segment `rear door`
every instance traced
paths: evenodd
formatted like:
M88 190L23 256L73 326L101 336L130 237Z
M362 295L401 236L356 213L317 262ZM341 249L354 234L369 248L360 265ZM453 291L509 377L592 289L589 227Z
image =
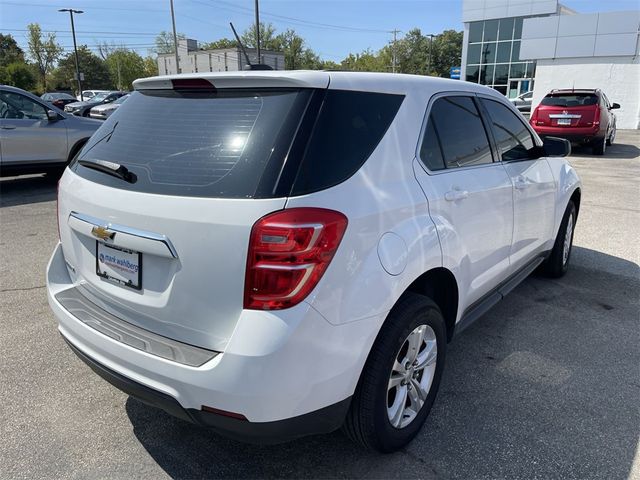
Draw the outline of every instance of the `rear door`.
M4 164L23 164L65 162L67 158L67 133L64 118L54 122L47 119L47 106L19 93L4 90L0 90L0 137L3 147L3 153L2 160Z
M509 270L509 259L513 226L513 202L511 181L502 164L494 162L488 135L479 112L476 99L469 95L448 94L435 99L431 105L419 153L420 167L415 169L417 178L428 199L430 214L436 225L442 248L444 266L453 270L459 283L460 297L467 299L467 305L461 305L463 310L471 304L480 299L507 277Z
M104 309L138 326L177 340L215 350L223 350L242 310L248 245L251 228L258 219L285 206L285 197L274 197L272 188L284 164L288 150L311 93L303 89L145 90L135 92L94 134L60 184L60 231L65 258L83 294ZM125 180L114 172L124 168L132 175Z
M545 158L532 158L535 145L534 137L523 121L507 106L495 99L483 97L481 101L487 113L486 117L489 121L499 156L513 184L514 217L513 226L513 238L510 255L511 273L516 272L530 260L543 251L548 241L553 235L555 212L556 184L551 170Z

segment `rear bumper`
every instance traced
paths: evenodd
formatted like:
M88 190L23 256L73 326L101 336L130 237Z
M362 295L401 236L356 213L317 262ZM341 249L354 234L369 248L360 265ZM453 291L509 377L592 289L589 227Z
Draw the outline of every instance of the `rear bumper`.
M47 289L49 303L59 323L59 331L79 356L99 374L123 391L165 410L174 415L201 425L207 425L234 438L264 442L285 440L308 434L330 432L341 425L367 356L383 318L373 317L335 327L304 302L290 309L274 312L243 311L225 350L204 363L188 365L133 346L91 325L76 307L64 306L58 299L65 292L78 287L71 282L62 250L58 244L47 267ZM205 406L218 411L230 412L244 416L244 421L204 411Z
M184 409L173 397L134 381L100 364L82 352L63 336L72 351L98 375L114 386L130 396L150 406L159 408L172 415L183 420L205 427L209 427L230 438L247 442L263 444L272 444L284 442L312 434L329 433L339 428L343 422L350 404L351 397L319 410L295 417L273 422L251 422L214 413L193 409Z
M604 133L598 128L594 129L593 127L548 127L534 126L534 129L542 139L547 136L562 138L567 140L574 144L580 145L589 144L598 139L602 139Z

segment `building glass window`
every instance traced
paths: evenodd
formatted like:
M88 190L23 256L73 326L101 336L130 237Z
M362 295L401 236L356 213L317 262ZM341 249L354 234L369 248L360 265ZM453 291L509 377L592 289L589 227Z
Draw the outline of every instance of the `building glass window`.
M469 30L469 42L472 43L478 42L482 42L483 26L483 22L471 22Z
M523 18L519 17L470 22L466 55L466 64L465 79L492 87L510 97L514 97L531 90L535 71L535 62L527 61L520 58L520 52Z
M491 41L498 41L498 30L499 20L486 20L484 23L484 31L483 40L484 42Z
M467 64L479 64L481 56L481 43L475 44L469 44L467 52Z
M514 18L509 18L507 19L500 19L499 24L499 33L498 40L513 40Z

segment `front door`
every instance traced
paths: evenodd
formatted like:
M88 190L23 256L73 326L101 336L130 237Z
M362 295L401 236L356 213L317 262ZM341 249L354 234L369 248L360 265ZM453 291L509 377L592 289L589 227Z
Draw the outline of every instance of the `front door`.
M534 137L527 126L510 108L499 101L483 97L481 100L486 110L501 161L513 184L514 212L513 237L510 256L511 260L511 272L514 273L534 258L542 253L554 232L556 186L552 171L544 157L533 159L531 151L535 145Z
M47 108L42 104L22 94L4 90L0 90L0 140L2 144L2 161L4 165L65 162L67 158L67 134L64 118L54 122L47 119Z
M437 98L432 104L415 169L416 177L428 199L430 214L436 226L442 248L444 267L453 271L459 284L460 297L468 300L461 306L461 311L488 293L507 277L509 272L509 258L513 226L513 210L512 183L502 164L494 162L486 130L480 116L476 99L471 96L459 95L448 95Z

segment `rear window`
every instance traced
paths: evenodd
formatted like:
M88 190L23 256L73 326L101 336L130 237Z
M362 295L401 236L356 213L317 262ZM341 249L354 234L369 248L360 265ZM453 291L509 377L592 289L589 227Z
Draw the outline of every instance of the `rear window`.
M592 93L581 93L570 92L566 93L559 93L549 94L542 99L541 105L565 107L582 106L596 105L598 102L598 97Z
M299 90L271 91L247 91L189 92L168 90L134 92L98 130L82 150L78 159L91 161L102 160L123 165L137 176L137 181L132 184L74 163L73 168L79 174L93 181L124 189L159 194L232 198L250 198L254 196L261 178L275 150L280 134L290 141L294 132L281 132L290 115L301 115L293 112L297 103L306 103L305 93Z
M70 167L78 174L92 181L118 188L156 194L221 198L258 198L304 194L330 187L347 179L360 168L379 143L395 116L404 96L354 91L297 89L271 90L224 90L204 92L164 90L134 92L97 131L79 154L78 160L111 162L124 166L138 178L134 184L75 163Z

